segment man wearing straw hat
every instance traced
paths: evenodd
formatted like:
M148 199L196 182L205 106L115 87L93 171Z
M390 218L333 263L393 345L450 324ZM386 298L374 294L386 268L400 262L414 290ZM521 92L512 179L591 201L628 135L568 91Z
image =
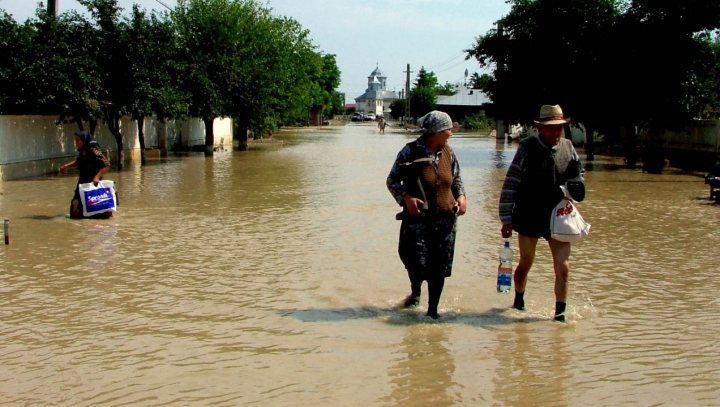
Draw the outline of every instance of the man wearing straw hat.
M533 264L538 239L542 237L548 241L552 255L555 274L555 285L554 290L556 298L555 320L565 322L565 316L568 286L570 243L558 241L550 237L550 221L553 208L563 199L564 194L560 186L567 184L568 191L574 200L583 201L585 194L582 164L570 140L563 138L563 125L571 120L564 116L559 105L543 105L540 110L539 120L534 120L538 127L539 135L527 138L521 142L506 175L502 188L499 206L499 213L502 224L501 233L504 239L510 237L513 230L517 232L520 255L519 262L514 274L515 296L513 307L519 310L525 310L524 296L528 274Z

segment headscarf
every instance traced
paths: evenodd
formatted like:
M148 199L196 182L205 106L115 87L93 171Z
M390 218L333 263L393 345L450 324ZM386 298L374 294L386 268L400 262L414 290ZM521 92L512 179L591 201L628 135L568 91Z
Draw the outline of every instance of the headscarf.
M448 114L444 112L435 110L430 112L419 119L418 124L422 129L425 135L430 135L453 128L452 120Z
M82 143L82 147L77 150L80 151L86 151L93 147L99 149L99 145L97 141L93 138L92 134L86 131L80 131L75 133L80 139Z

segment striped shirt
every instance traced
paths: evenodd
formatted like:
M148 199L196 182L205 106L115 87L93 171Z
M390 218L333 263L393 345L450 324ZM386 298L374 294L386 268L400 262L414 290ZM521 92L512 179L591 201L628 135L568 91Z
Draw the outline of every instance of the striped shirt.
M512 224L513 212L517 198L518 193L522 180L522 174L527 169L528 155L527 142L533 142L529 139L521 142L509 167L502 187L499 204L499 214L502 224ZM563 174L569 162L574 162L578 163L579 171L583 171L578 154L570 144L571 154L571 159L562 166ZM533 137L539 142L540 146L548 149L552 148L539 137ZM571 143L563 139L561 143ZM575 174L570 175L575 177ZM560 185L565 183L563 181Z

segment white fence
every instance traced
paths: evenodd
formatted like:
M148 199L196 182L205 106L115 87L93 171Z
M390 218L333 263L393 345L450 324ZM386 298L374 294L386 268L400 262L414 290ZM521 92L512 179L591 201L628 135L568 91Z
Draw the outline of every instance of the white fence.
M73 159L77 154L74 144L74 133L79 129L76 123L56 124L57 116L22 116L0 115L0 180L8 180L36 176L55 171L63 164ZM167 150L205 144L205 128L203 122L198 119L178 121L159 122L153 118L145 118L145 143L147 149L158 149L161 155L166 154ZM124 148L126 160L139 159L139 145L137 124L125 116L121 121L120 128L124 138ZM105 124L100 123L95 136L103 151L113 160L117 160L117 143ZM215 145L223 144L232 147L233 124L231 119L216 119L214 125ZM89 124L85 123L85 128L89 129Z

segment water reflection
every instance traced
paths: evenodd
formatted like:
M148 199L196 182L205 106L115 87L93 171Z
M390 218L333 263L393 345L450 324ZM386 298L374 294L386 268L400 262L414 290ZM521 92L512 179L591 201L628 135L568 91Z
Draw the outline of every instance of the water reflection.
M566 406L571 405L567 390L572 380L572 360L570 352L566 345L562 330L546 331L547 337L540 338L529 335L531 331L537 328L524 324L516 324L512 332L505 332L499 335L495 355L498 361L498 366L493 382L495 386L492 392L494 400L503 400L506 405L515 407L546 406Z
M414 326L408 330L394 356L392 364L387 371L393 389L390 394L381 400L395 406L451 406L460 401L457 395L451 392L452 388L458 384L453 381L456 366L452 354L447 347L448 338L443 326Z

